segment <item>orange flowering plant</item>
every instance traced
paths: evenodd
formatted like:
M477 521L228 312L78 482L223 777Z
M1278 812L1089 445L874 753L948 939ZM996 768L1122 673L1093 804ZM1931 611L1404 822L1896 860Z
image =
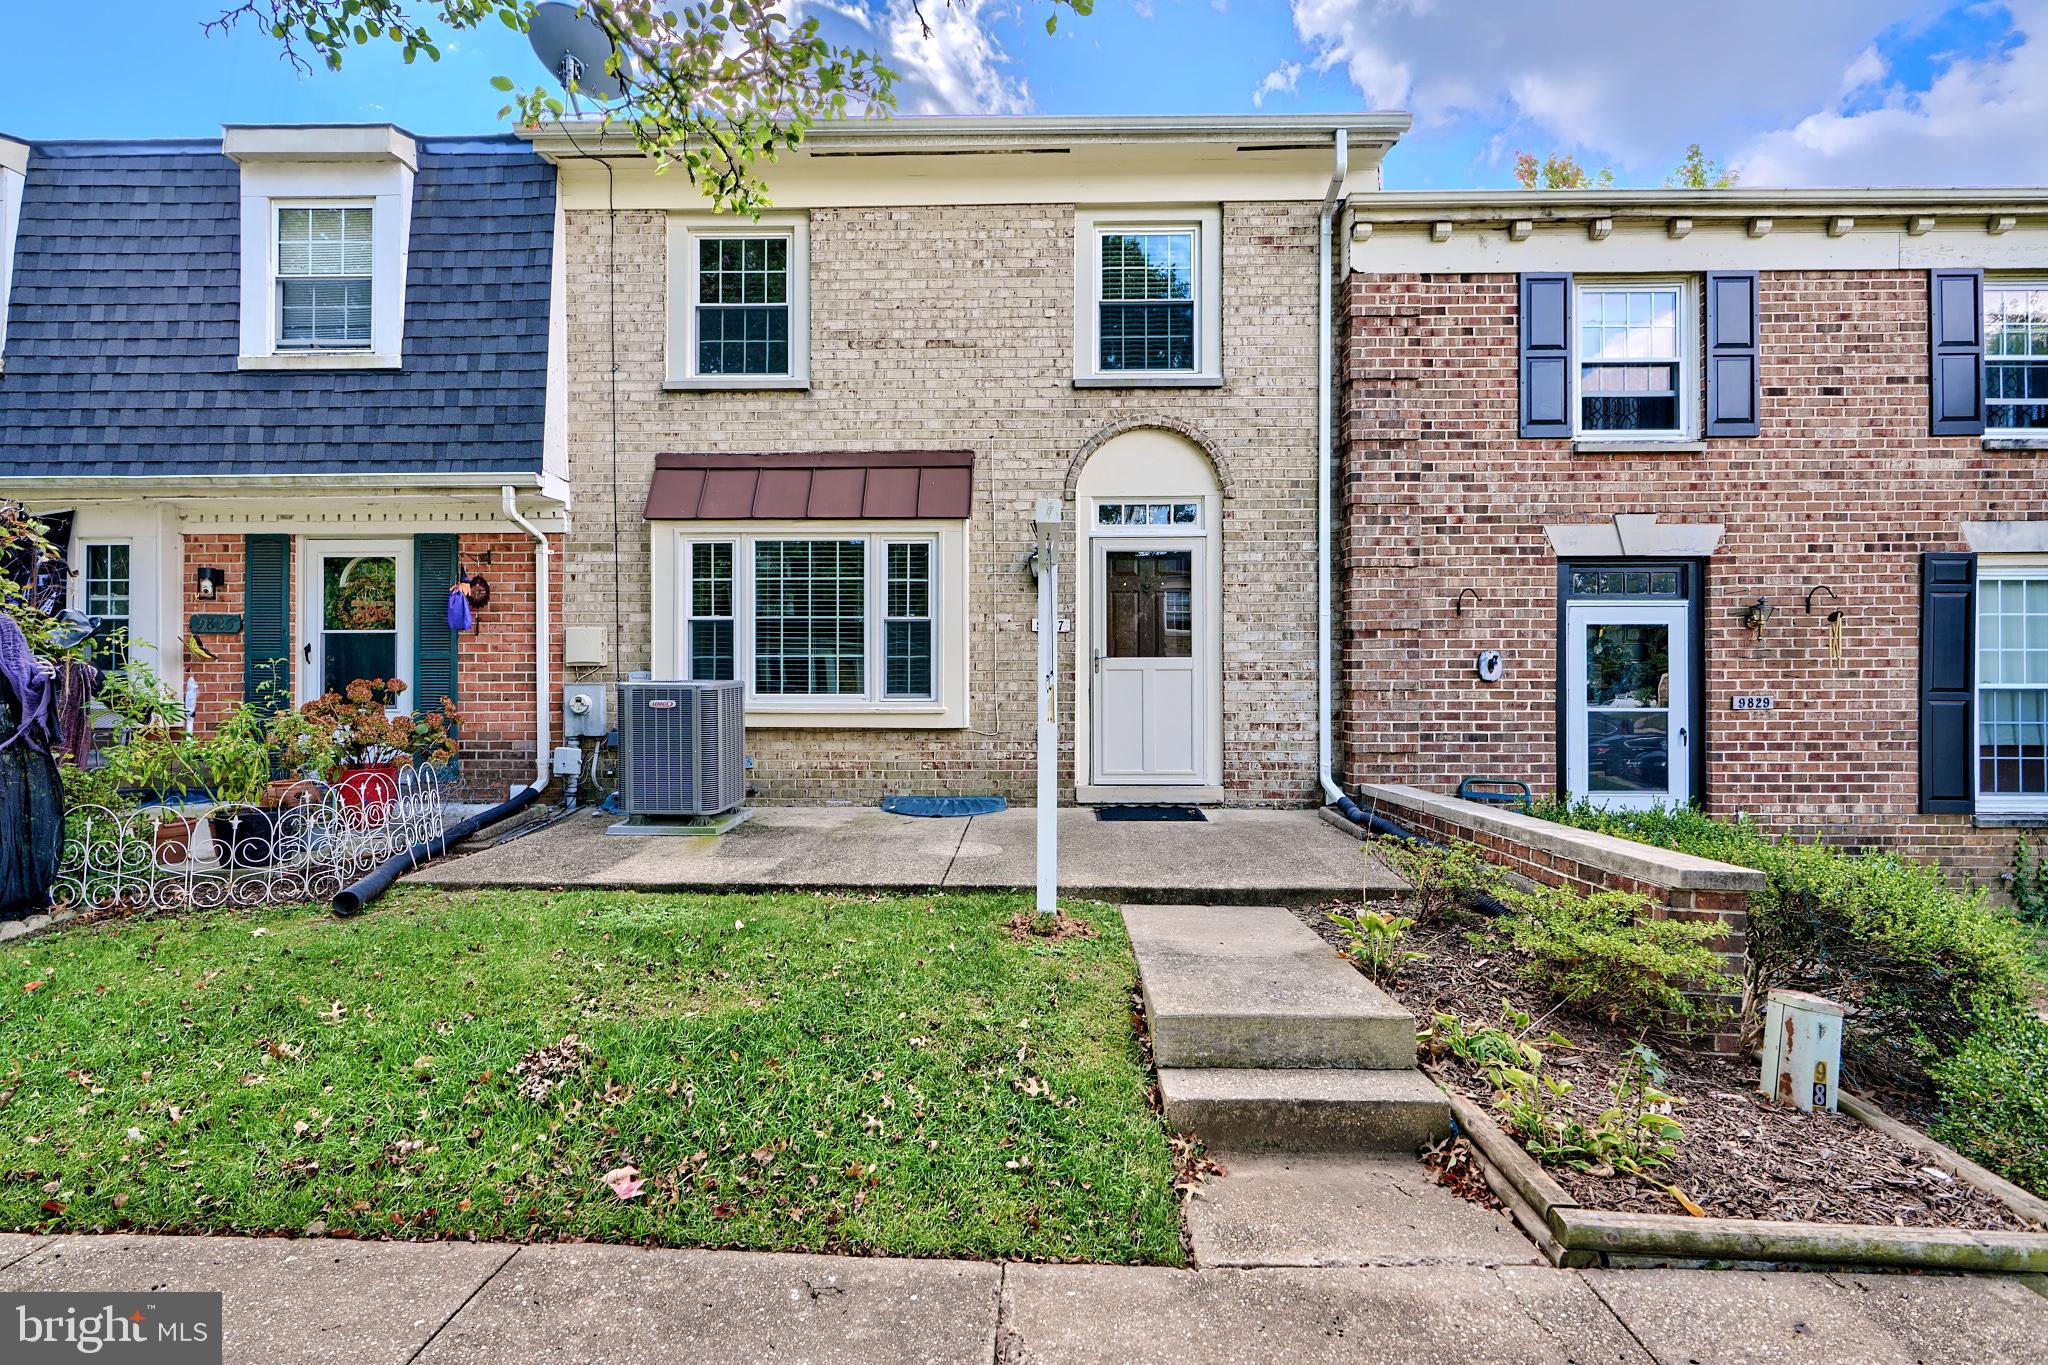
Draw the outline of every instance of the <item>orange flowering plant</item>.
M457 750L453 730L458 721L451 699L442 698L442 711L419 714L391 711L407 684L398 679L366 679L353 681L339 694L331 692L299 708L299 724L307 733L307 750L319 752L320 766L328 770L384 765L437 764L453 759Z

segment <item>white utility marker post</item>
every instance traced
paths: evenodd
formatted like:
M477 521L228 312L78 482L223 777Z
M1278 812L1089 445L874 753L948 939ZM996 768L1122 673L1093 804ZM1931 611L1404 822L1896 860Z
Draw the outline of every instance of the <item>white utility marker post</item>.
M1037 500L1035 517L1038 602L1038 686L1036 852L1036 911L1041 914L1056 914L1057 875L1058 699L1058 582L1055 534L1062 518L1062 500L1050 497Z

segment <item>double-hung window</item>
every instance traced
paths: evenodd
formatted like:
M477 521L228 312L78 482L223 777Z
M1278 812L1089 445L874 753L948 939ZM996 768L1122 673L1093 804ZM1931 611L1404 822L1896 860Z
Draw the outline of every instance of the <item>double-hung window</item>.
M1193 373L1197 367L1196 283L1195 270L1198 235L1194 229L1132 229L1102 231L1099 250L1098 367L1105 372L1146 372Z
M1221 215L1218 209L1118 211L1089 209L1077 212L1075 294L1075 383L1084 387L1213 386L1221 384Z
M88 543L84 548L83 611L100 623L91 647L93 665L105 671L122 667L128 661L132 603L131 548L128 543Z
M1985 357L1985 420L1987 431L2025 435L2048 435L2048 280L2016 281L1986 279L1983 290Z
M372 231L373 209L367 206L283 205L276 207L276 257L277 343L280 349L311 350L368 350L372 342L373 244Z
M670 219L669 387L708 389L801 388L808 384L808 219L802 214L764 214L760 219L737 224L729 219L677 214Z
M683 548L685 618L681 662L691 680L746 680L750 705L764 708L849 707L938 703L940 637L935 536L815 532L794 527L781 531L686 539Z
M1676 438L1690 436L1694 356L1690 287L1678 281L1581 282L1576 300L1577 431L1586 436L1614 434Z
M2048 811L2048 562L2033 568L1980 567L1977 586L1976 753L1976 807L1983 811Z

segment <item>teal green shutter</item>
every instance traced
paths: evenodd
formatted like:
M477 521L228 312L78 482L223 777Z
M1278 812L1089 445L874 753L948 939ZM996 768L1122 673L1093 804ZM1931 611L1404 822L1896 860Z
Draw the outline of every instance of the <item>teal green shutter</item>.
M245 601L244 605L245 699L271 715L292 706L291 582L292 538L287 535L245 535Z
M414 713L442 712L444 702L457 703L457 633L447 625L449 588L459 579L458 539L455 535L423 534L414 537L415 622L414 627L415 648L411 702Z

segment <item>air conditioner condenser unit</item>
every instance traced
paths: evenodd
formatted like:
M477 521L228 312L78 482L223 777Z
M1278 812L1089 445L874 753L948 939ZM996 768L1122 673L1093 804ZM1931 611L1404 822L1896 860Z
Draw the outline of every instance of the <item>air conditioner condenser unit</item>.
M629 820L613 828L615 832L719 833L744 818L745 766L744 689L740 682L625 681L617 684L621 806Z

